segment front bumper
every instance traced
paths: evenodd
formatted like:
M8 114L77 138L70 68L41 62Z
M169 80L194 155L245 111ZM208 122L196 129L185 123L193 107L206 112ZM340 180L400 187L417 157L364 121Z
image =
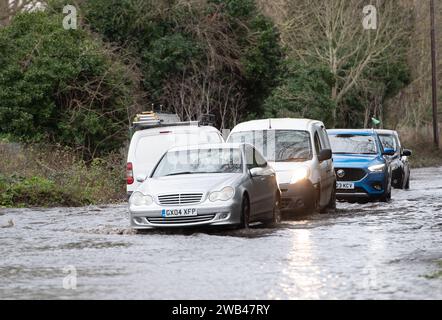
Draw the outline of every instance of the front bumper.
M371 199L377 199L383 196L387 187L386 182L387 181L385 172L366 172L366 175L361 180L357 181L337 181L340 182L350 182L354 184L354 189L349 190L337 189L336 192L336 198L339 200L364 199L370 200ZM337 170L340 168L336 168Z
M167 228L176 227L214 226L221 226L236 225L240 224L241 214L241 205L235 201L221 201L211 202L207 200L202 203L198 204L182 206L178 205L174 207L164 207L156 204L146 207L137 207L129 206L130 218L130 223L132 228L137 229ZM176 209L178 208L194 208L198 210L198 216L162 217L162 209Z
M280 184L281 196L281 210L283 211L302 210L310 208L314 202L316 196L318 192L318 185L313 185L309 180L305 180L294 184Z

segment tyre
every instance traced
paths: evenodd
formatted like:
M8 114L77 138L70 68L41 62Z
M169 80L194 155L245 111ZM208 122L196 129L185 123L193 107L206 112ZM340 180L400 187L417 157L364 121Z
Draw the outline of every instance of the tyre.
M280 199L279 195L276 195L275 200L273 211L272 219L265 223L267 226L271 227L275 226L281 222L280 200Z
M408 190L410 187L410 177L408 177L405 184L404 189Z
M320 191L318 191L317 194L312 196L306 204L304 214L309 215L320 211L319 204L320 195Z
M248 229L249 228L250 218L250 202L247 196L248 195L244 195L242 202L241 209L241 219L240 228Z
M330 210L335 210L336 208L336 183L334 183L334 188L333 186L332 192L330 196L330 199L328 205L325 207L320 209L320 213L326 213Z
M389 202L391 199L391 188L392 190L391 181L391 176L388 181L387 188L383 196L381 196L380 200L383 202Z

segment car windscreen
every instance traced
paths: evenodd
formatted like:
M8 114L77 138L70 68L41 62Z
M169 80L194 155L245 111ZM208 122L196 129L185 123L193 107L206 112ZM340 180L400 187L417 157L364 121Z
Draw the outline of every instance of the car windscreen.
M384 149L385 149L389 148L395 150L396 152L398 148L396 138L392 135L379 135L380 140Z
M332 147L333 154L377 154L377 149L375 139L376 138L370 135L346 134L338 134L334 135L329 135L330 142Z
M216 148L212 149L208 148L206 149L183 150L177 151L168 151L161 160L153 173L152 177L158 177L188 174L215 173L241 173L243 169L242 153L238 148Z
M264 157L269 161L279 162L298 161L304 161L311 160L313 156L310 137L310 133L306 131L296 130L258 130L254 131L249 131L232 133L229 139L229 142L238 143L247 143L252 145L263 154Z

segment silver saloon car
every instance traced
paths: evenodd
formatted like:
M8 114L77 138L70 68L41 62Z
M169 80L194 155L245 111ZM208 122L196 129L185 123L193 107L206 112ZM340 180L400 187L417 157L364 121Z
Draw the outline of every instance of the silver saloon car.
M234 225L246 228L253 222L261 222L271 224L278 223L280 219L280 192L274 171L260 153L249 144L213 144L179 147L172 148L163 155L149 177L136 177L142 183L129 199L130 222L132 227L136 229L146 229L162 227L181 227L209 225L214 226L221 226Z

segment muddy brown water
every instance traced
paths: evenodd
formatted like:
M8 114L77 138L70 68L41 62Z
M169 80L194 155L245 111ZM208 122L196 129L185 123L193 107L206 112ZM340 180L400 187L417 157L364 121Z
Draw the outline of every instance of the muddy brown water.
M256 227L249 230L219 230L205 229L154 231L137 233L128 228L128 216L126 205L79 208L29 209L0 209L0 299L284 299L442 299L442 278L430 276L440 271L439 263L442 259L442 168L413 169L410 191L394 190L392 201L388 204L380 203L357 204L339 203L336 213L297 218L272 229Z

